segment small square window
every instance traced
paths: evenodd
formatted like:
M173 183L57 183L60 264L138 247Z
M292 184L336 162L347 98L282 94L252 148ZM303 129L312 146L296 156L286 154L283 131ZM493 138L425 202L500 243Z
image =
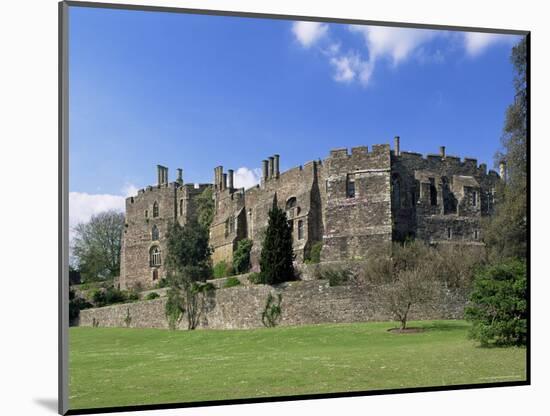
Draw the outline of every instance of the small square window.
M355 179L354 175L347 175L346 186L346 194L347 198L354 198L355 196Z

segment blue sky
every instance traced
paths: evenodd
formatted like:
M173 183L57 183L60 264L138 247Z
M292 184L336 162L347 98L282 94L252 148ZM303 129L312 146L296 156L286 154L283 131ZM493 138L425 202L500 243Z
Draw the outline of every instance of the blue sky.
M70 7L69 61L70 111L70 213L73 223L102 209L122 207L123 197L155 181L157 163L170 167L170 180L175 179L175 168L183 167L186 182L211 182L215 165L237 170L237 185L251 186L257 179L262 158L279 152L282 170L319 158L325 158L331 148L391 142L394 135L401 135L401 149L436 154L440 145L446 145L448 154L476 157L491 167L493 154L498 150L506 106L513 100L513 70L509 60L512 45L520 39L516 36L312 23L288 21Z

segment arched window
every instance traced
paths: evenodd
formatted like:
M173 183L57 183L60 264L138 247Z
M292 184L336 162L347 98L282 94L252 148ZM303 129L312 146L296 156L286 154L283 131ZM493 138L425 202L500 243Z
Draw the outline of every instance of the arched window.
M160 266L161 264L161 252L159 247L158 246L154 246L150 251L150 265L151 267Z
M159 231L157 226L155 225L153 225L151 235L152 240L154 241L159 240Z
M159 215L159 206L156 200L153 205L153 217L158 217Z
M287 210L291 209L295 207L297 203L296 197L292 197L288 199L286 203L286 210Z

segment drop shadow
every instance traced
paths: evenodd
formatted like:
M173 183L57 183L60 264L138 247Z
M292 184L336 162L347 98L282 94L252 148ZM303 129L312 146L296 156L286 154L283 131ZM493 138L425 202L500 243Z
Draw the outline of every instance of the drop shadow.
M34 402L46 409L56 414L57 414L58 408L58 402L57 398L34 398Z

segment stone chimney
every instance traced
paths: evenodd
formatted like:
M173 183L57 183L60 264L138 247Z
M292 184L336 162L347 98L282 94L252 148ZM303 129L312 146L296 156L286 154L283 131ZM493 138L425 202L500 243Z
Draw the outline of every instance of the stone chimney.
M177 171L177 177L176 182L180 184L180 185L184 185L183 184L182 172L183 172L181 168L178 168Z
M280 156L277 154L275 154L274 157L274 177L277 178L279 177L279 162Z
M446 155L446 147L444 146L440 146L440 157L443 159L445 159Z
M268 158L269 164L268 162L269 168L269 172L268 174L270 179L274 177L274 157L272 156Z
M227 174L225 173L223 173L222 180L221 189L224 190L227 188Z
M234 187L234 182L233 184L234 178L234 171L231 169L229 169L228 172L228 187L231 191Z
M222 185L223 179L223 166L220 165L215 168L214 173L214 183L217 190L219 191L223 190L223 183Z
M159 187L168 183L168 168L160 165L157 165L157 183Z
M263 181L265 182L268 178L268 171L269 173L268 166L268 161L266 160L262 160L262 171Z
M399 136L395 136L394 139L394 152L395 156L399 156L400 154L400 138Z

